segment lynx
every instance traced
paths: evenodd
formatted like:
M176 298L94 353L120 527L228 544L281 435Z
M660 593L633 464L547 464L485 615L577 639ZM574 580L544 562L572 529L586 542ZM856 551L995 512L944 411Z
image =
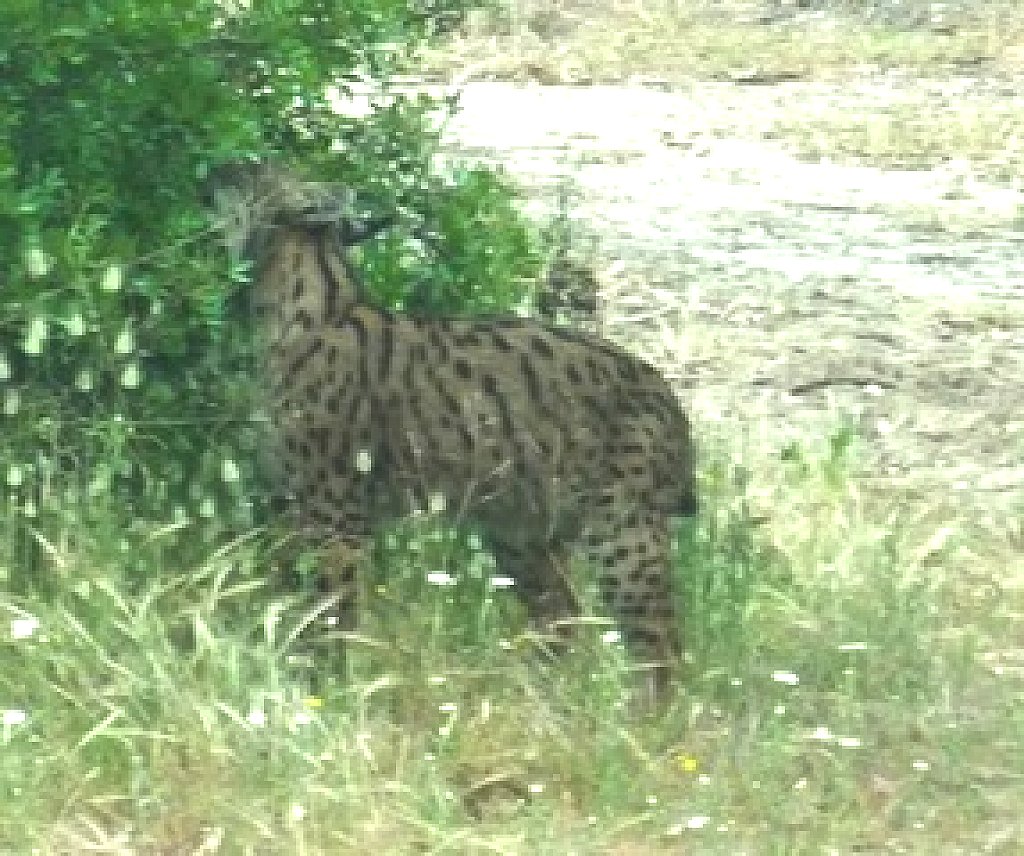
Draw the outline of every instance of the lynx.
M301 524L328 532L341 561L324 584L350 606L357 568L378 525L420 509L442 506L452 519L473 522L484 532L501 574L512 578L534 621L546 623L573 615L578 603L566 574L567 561L578 548L594 563L601 598L635 653L669 661L679 652L680 630L672 589L671 518L696 512L694 449L688 420L667 381L649 364L595 335L518 317L439 317L402 314L381 308L363 295L346 250L367 235L345 213L345 198L332 190L265 171L226 197L235 213L233 243L254 260L252 298L264 344L267 403L276 440L275 454Z

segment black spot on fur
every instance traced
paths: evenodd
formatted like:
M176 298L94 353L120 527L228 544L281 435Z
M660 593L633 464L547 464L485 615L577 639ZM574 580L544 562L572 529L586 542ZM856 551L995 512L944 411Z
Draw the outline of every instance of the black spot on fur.
M546 359L551 359L555 355L549 343L543 338L539 336L535 336L531 338L531 347L537 354Z

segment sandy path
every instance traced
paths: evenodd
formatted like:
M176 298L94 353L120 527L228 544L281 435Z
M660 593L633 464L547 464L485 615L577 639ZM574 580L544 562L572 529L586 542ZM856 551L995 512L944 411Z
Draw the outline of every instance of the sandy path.
M608 332L658 362L676 380L708 435L730 420L757 424L752 441L778 448L795 437L828 435L842 415L851 419L866 442L865 468L885 482L922 490L951 490L977 510L1019 504L1024 476L1020 377L1024 362L1024 192L979 181L956 161L933 169L901 170L801 160L772 129L819 110L900 111L902 90L891 82L868 82L838 90L823 84L789 84L769 88L699 83L676 93L636 87L549 87L473 82L465 88L448 136L454 149L500 163L524 184L542 215L553 210L558 182L568 175L580 192L572 211L582 234L593 233L609 313ZM933 86L936 109L950 109L949 86L963 99L1014 98L1021 90L956 82Z

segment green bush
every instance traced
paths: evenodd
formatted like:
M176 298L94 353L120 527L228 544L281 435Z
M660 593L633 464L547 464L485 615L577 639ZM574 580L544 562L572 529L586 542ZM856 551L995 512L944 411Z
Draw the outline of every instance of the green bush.
M219 245L199 201L201 183L212 167L242 157L276 158L323 178L347 181L367 206L394 219L394 227L364 249L361 260L372 288L389 303L422 309L504 309L521 304L538 263L505 182L483 170L438 167L435 101L379 91L364 118L339 116L330 95L351 96L359 81L382 79L409 59L417 42L457 20L471 0L349 0L232 4L202 1L149 4L114 0L100 4L3 3L0 13L0 252L5 262L0 298L0 405L4 439L0 475L7 488L0 573L32 561L41 531L104 520L111 509L140 525L192 517L210 537L248 525L261 514L254 464L263 429L252 409L253 374L246 315L232 310L248 276Z

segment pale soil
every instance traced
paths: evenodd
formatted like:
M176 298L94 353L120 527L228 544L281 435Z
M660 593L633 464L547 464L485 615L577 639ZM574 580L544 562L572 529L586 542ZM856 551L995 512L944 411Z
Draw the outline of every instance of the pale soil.
M987 103L1024 108L1021 82L966 80L935 82L875 77L843 85L797 82L768 87L698 82L672 91L638 87L582 87L468 83L448 132L452 150L500 164L526 188L537 214L552 215L559 183L568 178L578 191L570 210L580 236L578 250L592 259L603 283L606 331L666 369L693 410L699 433L707 439L746 433L762 453L778 450L793 439L827 436L849 417L863 441L864 477L882 489L945 497L941 505L986 518L997 528L1017 519L1024 485L1024 389L1024 199L1020 180L986 184L952 151L949 162L925 169L901 170L801 158L792 137L777 130L797 126L813 135L816 115L903 117L910 103L934 111L984 110Z

